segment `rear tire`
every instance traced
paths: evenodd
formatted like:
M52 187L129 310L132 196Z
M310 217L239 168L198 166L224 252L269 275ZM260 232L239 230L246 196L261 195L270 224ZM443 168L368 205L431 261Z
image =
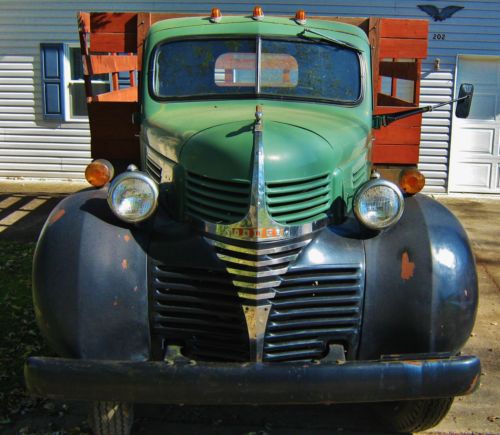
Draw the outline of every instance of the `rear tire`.
M99 401L91 403L91 408L89 414L89 424L95 435L129 435L133 424L133 405L128 403L116 402Z
M376 411L382 423L390 430L400 432L416 432L425 430L435 426L445 417L453 402L453 398L443 398L439 399L413 400L383 403L376 404Z

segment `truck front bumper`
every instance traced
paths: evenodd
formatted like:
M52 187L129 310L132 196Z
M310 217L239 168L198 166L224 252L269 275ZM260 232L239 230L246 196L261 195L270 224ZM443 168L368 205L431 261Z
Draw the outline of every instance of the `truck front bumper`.
M183 404L238 404L351 403L446 397L468 394L478 386L481 368L479 359L474 356L462 356L453 358L364 361L340 363L330 362L285 364L273 363L200 363L185 361L172 363L84 360L38 357L29 358L25 367L25 377L28 389L33 395L68 400L112 400L128 402Z

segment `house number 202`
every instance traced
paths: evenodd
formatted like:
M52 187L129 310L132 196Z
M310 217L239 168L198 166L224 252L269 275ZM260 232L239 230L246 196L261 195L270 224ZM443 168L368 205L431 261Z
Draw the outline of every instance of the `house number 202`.
M434 40L445 40L445 36L447 36L443 33L435 33L434 32L432 40L433 39Z

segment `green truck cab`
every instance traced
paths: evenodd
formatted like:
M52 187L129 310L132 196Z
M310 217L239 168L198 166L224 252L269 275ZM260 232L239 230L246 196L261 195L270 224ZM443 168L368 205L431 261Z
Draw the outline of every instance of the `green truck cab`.
M39 396L92 401L91 424L97 433L128 433L132 424L132 403L215 404L315 404L376 402L383 422L392 430L411 431L432 427L445 416L455 396L471 393L477 385L481 367L477 357L459 354L473 327L477 305L477 280L472 253L465 232L453 215L443 206L413 189L419 183L418 174L405 179L405 189L373 172L371 157L374 128L433 108L412 108L388 115L373 115L371 48L365 31L347 23L263 16L258 7L251 16L221 17L216 9L211 16L169 19L152 25L143 47L139 113L133 117L140 126L140 169L133 165L113 179L111 163L97 160L88 167L88 179L101 188L82 191L63 200L50 215L40 237L34 259L34 300L39 327L58 358L32 357L25 366L28 389ZM464 85L456 109L465 117L472 97L470 86ZM128 126L112 125L117 133Z

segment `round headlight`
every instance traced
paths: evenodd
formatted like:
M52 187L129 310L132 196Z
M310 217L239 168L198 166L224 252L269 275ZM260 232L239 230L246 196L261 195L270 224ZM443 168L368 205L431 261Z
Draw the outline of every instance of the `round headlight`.
M354 199L354 211L359 221L368 228L378 230L386 228L398 222L404 210L404 198L399 188L393 183L386 180L371 180L361 187Z
M108 203L113 213L121 219L127 222L139 222L144 220L151 216L157 207L158 193L158 189L154 181L144 173L137 171L129 171L119 175L112 183L108 192Z

